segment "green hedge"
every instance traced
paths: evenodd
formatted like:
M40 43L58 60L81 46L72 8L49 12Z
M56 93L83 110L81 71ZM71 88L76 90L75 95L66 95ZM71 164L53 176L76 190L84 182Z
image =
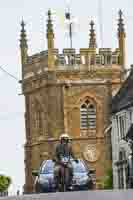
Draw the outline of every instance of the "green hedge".
M108 169L104 178L103 177L103 181L104 189L113 189L113 175L112 168L110 169Z

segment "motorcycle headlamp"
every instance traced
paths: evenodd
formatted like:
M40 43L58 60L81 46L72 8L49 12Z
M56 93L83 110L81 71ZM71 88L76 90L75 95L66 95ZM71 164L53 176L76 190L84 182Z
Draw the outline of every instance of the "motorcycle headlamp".
M39 183L42 184L48 184L49 182L49 180L45 178L40 176L39 179Z
M84 177L80 179L80 184L84 185L85 184L87 183L88 179L88 177Z

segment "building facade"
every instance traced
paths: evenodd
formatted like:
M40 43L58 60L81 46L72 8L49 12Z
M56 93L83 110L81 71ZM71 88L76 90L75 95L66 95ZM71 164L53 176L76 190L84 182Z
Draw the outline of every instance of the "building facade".
M133 91L132 87L133 83L133 70L131 67L131 72L119 91L114 98L112 104L112 134L111 132L112 140L112 156L113 172L114 188L118 189L127 188L128 186L128 179L127 174L128 160L130 152L131 151L128 144L128 140L125 138L130 137L127 135L133 135L133 131L132 127L133 121Z
M66 132L71 136L73 148L76 155L85 159L91 168L95 169L96 173L96 188L102 187L102 179L105 174L106 169L111 168L111 140L110 135L106 136L105 131L110 125L111 104L112 94L116 93L123 80L123 72L125 64L125 34L122 16L122 11L119 12L118 35L118 47L113 51L109 48L96 48L96 36L94 28L94 23L92 20L90 24L89 44L87 48L80 49L78 55L74 49L63 49L63 51L60 55L59 50L54 47L54 33L50 10L48 11L47 32L47 42L48 50L39 53L31 56L28 55L28 47L24 22L22 22L21 37L20 43L22 66L22 90L25 97L25 119L26 133L25 156L25 184L24 189L25 193L29 193L33 191L33 183L32 170L37 169L42 161L45 159L52 158L56 144L61 133Z

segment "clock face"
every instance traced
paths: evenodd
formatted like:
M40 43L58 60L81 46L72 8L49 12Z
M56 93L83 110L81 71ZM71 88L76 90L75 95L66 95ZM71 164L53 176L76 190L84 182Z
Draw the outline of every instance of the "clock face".
M96 146L92 144L93 145L89 144L91 145L87 145L84 150L83 154L86 160L90 162L94 162L98 160L98 153L96 149Z

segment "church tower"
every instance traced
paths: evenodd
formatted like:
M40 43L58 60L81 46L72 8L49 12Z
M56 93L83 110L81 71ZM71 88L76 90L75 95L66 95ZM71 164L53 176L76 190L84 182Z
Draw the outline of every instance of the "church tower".
M51 11L48 11L47 28L47 45L48 49L33 55L28 55L28 49L25 26L23 20L22 23L20 45L22 65L22 90L25 97L25 121L26 133L25 156L25 184L24 189L25 193L33 192L33 183L32 170L37 169L43 160L52 158L56 144L57 144L60 134L66 132L69 134L72 139L72 143L76 156L85 160L85 161L95 172L94 176L96 179L96 188L103 188L103 177L111 166L111 155L110 126L111 100L112 96L119 88L121 84L121 79L125 65L125 31L121 11L119 12L118 35L118 42L119 46L113 52L111 48L97 48L96 35L93 21L90 22L89 43L86 48L81 48L77 55L75 48L64 48L61 54L54 45L55 36L53 26Z

